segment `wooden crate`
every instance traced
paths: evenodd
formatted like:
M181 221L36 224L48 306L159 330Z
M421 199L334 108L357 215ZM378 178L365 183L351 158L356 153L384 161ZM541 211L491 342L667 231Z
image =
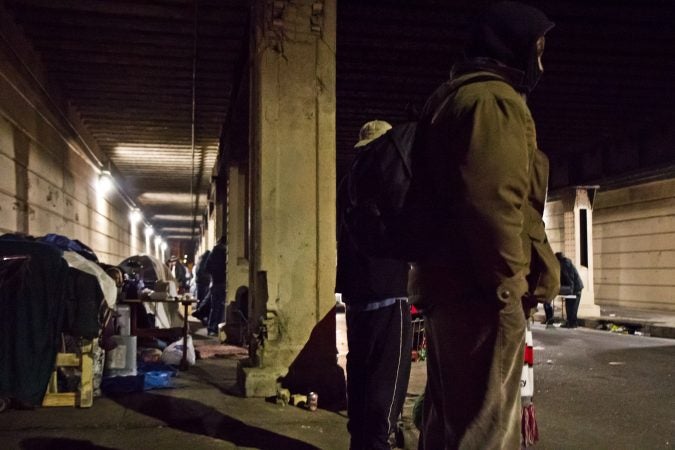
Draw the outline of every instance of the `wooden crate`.
M42 406L76 406L82 408L87 408L93 406L93 344L91 340L82 340L80 347L80 354L72 353L57 353L55 368L51 376L45 396L44 395ZM59 367L78 367L81 372L81 379L77 392L58 392L57 371Z

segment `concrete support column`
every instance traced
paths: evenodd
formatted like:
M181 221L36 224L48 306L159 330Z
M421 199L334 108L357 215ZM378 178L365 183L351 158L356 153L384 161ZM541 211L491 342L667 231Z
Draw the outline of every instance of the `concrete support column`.
M227 188L226 182L217 178L216 183L214 208L213 217L214 217L213 228L213 246L217 241L226 232L226 216Z
M232 299L237 288L242 285L249 286L248 238L249 232L248 221L248 165L244 166L240 162L229 167L228 188L227 247L228 255L227 276L226 274L228 299Z
M207 213L206 214L206 226L207 230L203 239L204 251L212 249L216 241L216 222L222 219L216 216L216 185L215 181L212 181L209 189Z
M251 349L252 362L258 367L244 369L241 380L247 396L266 396L275 394L278 378L293 392L317 391L324 405L338 400L340 394L335 392L344 382L344 375L337 364L335 338L334 281L336 259L335 240L335 42L336 5L335 0L255 1L253 21L250 123L251 129L250 150L252 218L251 225L250 282L253 307L250 326L262 342Z
M563 253L572 260L582 279L584 286L578 313L579 317L590 316L597 316L601 313L599 306L595 304L594 288L593 239L593 218L592 214L594 197L598 186L576 186L565 191L562 197L563 209Z

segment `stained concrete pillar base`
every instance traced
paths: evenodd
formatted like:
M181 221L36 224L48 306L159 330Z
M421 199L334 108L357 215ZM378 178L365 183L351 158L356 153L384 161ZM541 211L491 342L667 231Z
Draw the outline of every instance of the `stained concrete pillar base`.
M245 397L266 397L275 396L277 391L277 383L280 377L282 377L288 369L281 367L245 367L240 364L238 368L237 377L237 381L238 387Z

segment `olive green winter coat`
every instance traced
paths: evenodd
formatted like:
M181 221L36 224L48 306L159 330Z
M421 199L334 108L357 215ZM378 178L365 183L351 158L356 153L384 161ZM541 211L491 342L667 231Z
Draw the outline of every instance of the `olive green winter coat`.
M452 94L453 85L466 83L467 79L492 75L486 72L475 72L448 82L434 94L427 104L425 115L421 122L427 171L433 185L434 208L441 209L448 219L431 238L434 242L432 250L417 263L427 266L439 266L451 268L452 274L465 284L483 292L491 292L503 301L513 298L520 299L528 289L525 277L529 271L529 257L523 249L524 210L533 180L534 155L537 148L535 126L524 98L505 82L499 80L465 84Z
M473 72L450 81L436 91L429 100L419 124L420 143L414 164L429 182L427 205L435 214L436 227L425 233L432 242L426 255L414 262L409 277L409 299L424 310L428 345L427 382L421 448L500 449L520 448L520 376L523 366L525 323L522 300L529 297L528 277L531 261L541 261L533 247L534 242L547 248L541 213L546 190L547 164L537 153L535 125L524 99L505 81L495 80L467 83L473 76L483 79L495 73ZM557 281L537 276L530 279L532 290L542 288L535 294L547 298Z

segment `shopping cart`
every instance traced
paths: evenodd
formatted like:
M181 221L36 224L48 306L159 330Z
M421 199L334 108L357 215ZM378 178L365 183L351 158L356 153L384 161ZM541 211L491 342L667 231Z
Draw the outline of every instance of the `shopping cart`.
M420 311L413 306L411 306L412 340L412 361L418 361L426 359L426 349L427 345L426 340L424 322L424 318Z

